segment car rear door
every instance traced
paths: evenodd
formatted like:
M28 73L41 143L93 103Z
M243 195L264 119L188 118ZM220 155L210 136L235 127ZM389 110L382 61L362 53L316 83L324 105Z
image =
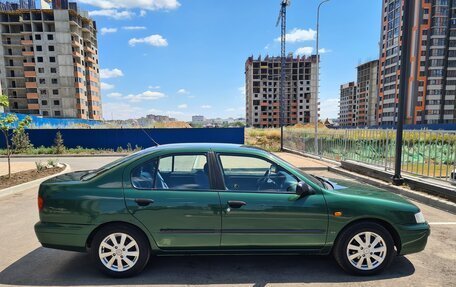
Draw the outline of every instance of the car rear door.
M221 209L218 193L212 190L213 182L213 175L211 171L211 162L207 153L180 154L168 154L135 163L124 172L125 199L128 210L147 227L155 240L158 247L162 249L189 249L220 247Z
M222 231L221 248L298 248L319 249L325 245L327 232L328 218L326 204L322 194L318 193L302 198L295 194L298 178L288 171L268 159L254 156L239 154L227 154L219 153L218 158L227 190L219 192L222 209Z

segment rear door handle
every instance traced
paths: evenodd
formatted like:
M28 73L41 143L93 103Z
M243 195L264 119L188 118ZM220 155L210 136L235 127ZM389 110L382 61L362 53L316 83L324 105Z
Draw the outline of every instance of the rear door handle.
M228 201L228 205L232 208L241 208L243 206L247 205L247 203L243 201Z
M140 206L147 206L154 203L154 200L150 199L143 199L137 198L139 199L135 199L135 202Z

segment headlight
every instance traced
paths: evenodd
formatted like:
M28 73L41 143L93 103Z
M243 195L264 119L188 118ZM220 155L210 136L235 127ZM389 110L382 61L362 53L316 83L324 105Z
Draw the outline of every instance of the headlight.
M420 213L416 213L415 216L416 221L418 224L425 223L426 221L423 214L421 213L423 212L418 212Z

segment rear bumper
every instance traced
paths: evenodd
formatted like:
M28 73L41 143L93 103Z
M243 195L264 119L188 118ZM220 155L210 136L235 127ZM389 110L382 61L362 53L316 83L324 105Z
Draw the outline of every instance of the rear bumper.
M426 223L424 224L419 224L411 226L401 226L400 231L401 242L401 246L400 255L405 255L420 252L424 250L426 246L428 238L430 234L430 226Z
M84 252L86 249L86 243L89 236L94 227L91 225L63 224L38 222L35 226L35 233L39 241L42 245L44 247L56 249L66 250Z

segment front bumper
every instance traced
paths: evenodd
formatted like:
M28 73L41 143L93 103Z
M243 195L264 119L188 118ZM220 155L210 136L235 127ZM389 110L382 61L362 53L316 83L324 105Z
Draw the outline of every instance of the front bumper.
M419 224L407 226L401 226L399 231L401 239L401 248L399 254L401 255L405 255L419 252L424 250L426 246L428 238L431 232L430 227L427 223Z
M56 249L85 252L86 248L86 243L88 238L90 234L95 227L91 225L63 224L38 222L35 226L35 233L39 241L42 245L44 247Z

